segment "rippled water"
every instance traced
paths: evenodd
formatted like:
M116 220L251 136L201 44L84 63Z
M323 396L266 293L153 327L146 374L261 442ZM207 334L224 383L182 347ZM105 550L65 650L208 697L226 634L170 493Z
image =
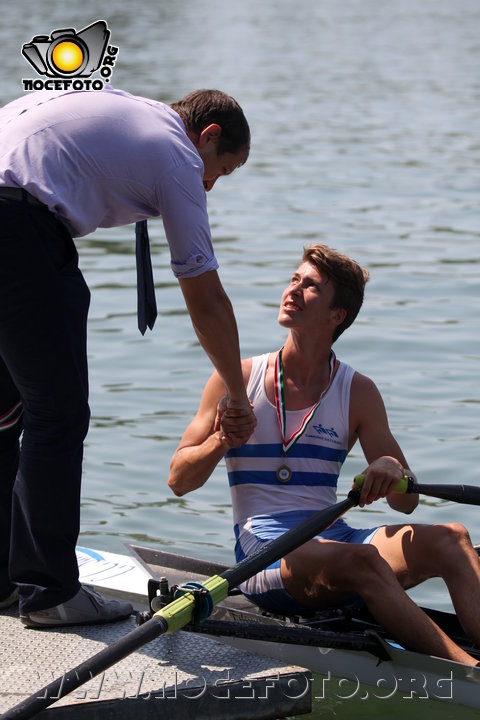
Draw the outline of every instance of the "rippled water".
M227 180L221 180L209 197L209 211L222 280L236 310L244 356L279 347L284 334L275 322L280 295L306 244L320 240L352 255L372 272L365 303L356 324L337 342L337 355L374 379L384 395L391 425L411 465L422 481L478 483L480 334L479 213L480 4L475 0L394 0L386 3L375 0L305 0L295 3L267 0L137 3L111 0L107 7L94 0L86 0L81 8L50 0L37 7L22 0L3 9L1 103L21 94L21 78L29 73L19 48L33 36L64 26L83 27L98 19L106 19L120 52L113 81L119 87L170 102L196 87L219 87L238 98L251 123L253 142L249 163ZM155 331L144 338L137 332L133 227L104 231L79 241L82 267L92 291L89 340L92 422L86 448L82 506L81 544L122 552L124 542L140 543L231 562L233 541L228 488L222 465L203 489L182 499L173 498L166 486L170 458L196 407L211 366L196 342L172 271L160 221L150 222L159 315ZM466 524L475 542L480 540L477 509L428 499L416 512L417 522L457 520ZM384 503L348 515L355 526L400 519ZM441 583L431 582L415 592L416 599L443 609L450 607ZM360 451L355 447L342 472L341 494L348 490L352 476L364 467ZM342 717L348 717L350 705L342 703ZM357 703L355 717L363 717L362 705ZM335 706L318 710L335 716Z

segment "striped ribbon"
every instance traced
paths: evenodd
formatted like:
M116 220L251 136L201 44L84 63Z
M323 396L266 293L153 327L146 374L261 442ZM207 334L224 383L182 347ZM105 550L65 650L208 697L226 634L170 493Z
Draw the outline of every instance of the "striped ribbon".
M319 400L316 404L304 417L298 429L288 439L286 436L286 407L285 400L282 355L283 348L280 349L275 362L275 399L276 409L282 440L283 453L286 455L304 433L310 421L332 383L337 363L335 353L331 349L329 359L329 381L327 386L321 395Z

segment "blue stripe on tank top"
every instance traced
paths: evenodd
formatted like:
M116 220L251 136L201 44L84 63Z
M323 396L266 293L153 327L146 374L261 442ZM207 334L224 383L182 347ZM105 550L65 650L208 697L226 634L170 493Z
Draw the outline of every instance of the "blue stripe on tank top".
M304 486L337 487L338 475L332 474L313 472L293 472L291 477L288 483L282 483L277 479L275 470L263 471L240 470L228 472L229 486L248 484L281 485L296 486Z
M343 463L347 455L347 450L332 448L322 445L316 445L308 443L296 443L288 452L288 457L329 460ZM250 458L265 457L282 457L282 446L280 443L266 444L255 444L246 444L238 448L232 448L227 452L225 457L229 458L238 457Z

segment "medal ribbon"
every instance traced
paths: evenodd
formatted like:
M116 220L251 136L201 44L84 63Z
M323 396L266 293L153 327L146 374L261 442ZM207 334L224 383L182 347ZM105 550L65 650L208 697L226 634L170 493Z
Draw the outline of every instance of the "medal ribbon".
M292 434L290 438L286 438L286 411L284 389L282 354L282 349L280 349L275 362L275 384L274 382L276 411L281 433L283 453L286 455L293 446L303 434L314 414L332 383L336 366L336 357L332 349L329 358L329 381L327 386L321 395L319 400L313 408L306 414L297 430Z

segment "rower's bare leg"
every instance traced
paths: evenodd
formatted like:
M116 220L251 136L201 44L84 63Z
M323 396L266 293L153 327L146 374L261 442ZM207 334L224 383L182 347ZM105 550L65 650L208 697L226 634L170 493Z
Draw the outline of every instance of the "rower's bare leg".
M281 565L282 579L287 590L294 598L311 607L320 607L342 601L347 594L357 593L362 597L372 615L393 638L408 649L421 652L475 666L477 661L452 641L412 600L405 592L391 568L373 545L363 545L313 540L284 558Z
M398 526L379 528L372 541L392 568L403 587L407 589L433 577L441 577L447 586L457 615L467 634L480 646L480 616L478 609L480 602L480 562L467 531L463 525L456 523L451 524Z

